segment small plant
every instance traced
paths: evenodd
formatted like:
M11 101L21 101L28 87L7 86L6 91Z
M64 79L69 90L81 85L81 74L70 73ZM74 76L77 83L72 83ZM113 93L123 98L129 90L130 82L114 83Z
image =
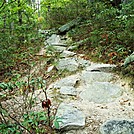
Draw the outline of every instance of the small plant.
M38 134L42 134L51 132L52 134L54 132L53 125L56 127L54 128L59 128L59 122L62 121L58 118L56 118L54 117L55 115L51 113L51 101L48 97L46 92L47 88L46 81L39 77L39 78L34 79L34 78L31 79L29 78L28 82L24 82L4 83L0 83L0 89L3 91L5 91L3 95L2 95L0 99L3 100L4 98L7 99L9 95L11 98L11 96L10 92L14 92L14 96L16 91L19 89L21 90L23 98L22 98L20 105L19 103L20 100L17 100L17 98L11 99L11 104L5 104L8 106L3 106L3 103L1 103L0 108L1 114L0 118L1 122L0 127L1 133L13 133L17 134L28 133L32 134L34 133ZM43 111L36 112L31 110L34 105L35 105L36 99L35 97L34 99L34 93L35 89L39 89L41 88L43 90L44 94L44 100L42 100L42 105ZM15 102L18 108L18 109L11 105L12 103L12 100L14 104ZM22 108L21 113L17 112L20 108L21 110ZM16 112L17 113L12 114L13 111L16 111ZM10 109L10 106L12 110L7 110L8 108ZM54 124L53 124L53 120L54 120ZM19 105L21 106L19 107L18 107Z
M62 118L58 117L55 117L54 122L54 127L57 129L61 128L60 127L59 125L61 121L62 124Z
M27 114L24 114L23 116L23 120L22 124L32 133L40 134L46 132L46 130L44 126L47 126L47 116L45 112L31 112Z

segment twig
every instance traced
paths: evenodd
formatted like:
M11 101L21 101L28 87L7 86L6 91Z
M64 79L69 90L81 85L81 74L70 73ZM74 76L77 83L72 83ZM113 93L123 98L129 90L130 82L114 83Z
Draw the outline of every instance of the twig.
M50 114L51 110L50 112L50 108L49 103L47 109L48 120L48 124L51 129L51 125ZM46 85L45 90L43 88L43 91L45 95L46 103L48 101L47 92L46 94L47 87Z

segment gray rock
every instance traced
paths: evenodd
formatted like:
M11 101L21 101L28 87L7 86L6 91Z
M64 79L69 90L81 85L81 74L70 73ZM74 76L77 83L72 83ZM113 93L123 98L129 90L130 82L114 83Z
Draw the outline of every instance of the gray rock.
M54 68L53 64L52 66L48 67L47 70L48 73L52 71Z
M126 58L123 65L125 66L123 67L126 67L130 64L134 62L134 51L131 55Z
M66 50L62 52L60 56L61 57L66 57L64 58L70 57L74 57L72 56L76 55L76 53L69 51Z
M59 43L60 39L59 35L53 34L54 35L50 35L52 36L50 37L46 40L46 44L47 42L50 46L51 44L52 43L56 43L54 42L58 43L57 42Z
M75 71L78 69L79 65L76 59L77 58L65 58L63 59L59 59L59 61L57 65L56 64L56 68L59 70L62 70Z
M72 86L62 86L60 89L60 93L63 94L72 95L76 96L77 94L77 93L76 89Z
M62 52L67 49L65 48L67 47L61 46L54 46L48 45L45 47L47 52Z
M83 58L78 58L78 63L80 67L86 67L90 66L91 63L87 60L81 59Z
M96 81L97 82L104 82L111 81L113 79L113 75L109 73L101 72L95 72L85 71L86 70L82 71L81 78L81 80L87 83L91 83Z
M110 64L104 64L92 63L91 66L87 67L87 69L85 70L90 71L98 70L104 72L109 72L113 70L114 67L115 69L116 65Z
M122 92L121 87L119 87L115 85L108 82L93 82L95 83L91 83L84 87L85 89L85 91L82 91L80 94L80 98L84 99L82 100L87 100L91 102L102 103L106 103L114 101L117 97L121 96Z
M121 119L119 120L110 120L105 122L100 128L100 134L134 134L134 120L124 120L126 119L122 120Z
M68 23L67 23L59 28L58 31L59 29L59 33L64 33L68 31L73 27L77 25L80 21L82 19L78 18L76 19L75 19L71 21Z
M70 86L75 87L75 86L77 82L78 80L79 82L79 79L77 75L74 75L70 76L63 78L62 79L57 81L53 86L52 84L52 88L59 88L60 89L62 87L66 86ZM51 86L50 87L51 89Z
M55 51L60 52L64 52L62 51L66 50L66 47L62 46L53 46L55 50Z
M50 51L53 52L63 52L61 55L61 56L66 57L69 55L70 57L70 55L74 55L75 53L67 51L65 51L67 48L67 44L65 43L66 41L65 40L61 40L60 36L56 34L52 34L51 37L48 38L45 43L47 45L45 47L48 52Z
M46 43L51 46L64 46L64 47L68 45L66 44L64 44L62 40L61 42L60 36L55 34L54 33L51 37L46 40Z
M59 129L64 130L68 130L79 129L80 127L84 127L85 125L85 116L82 112L82 111L79 110L72 105L70 104L61 103L58 108L57 110L56 117L62 118L61 119L62 122L59 122Z
M77 56L72 56L74 57L63 58L65 59L60 59L57 65L56 66L58 70L63 70L74 71L78 70L79 67L85 67L90 66L90 62L86 60L80 59L82 58L77 58Z
M38 32L42 34L47 34L52 31L50 30L42 30L40 28Z
M69 50L74 50L78 49L78 46L76 45L72 45L74 46L70 46L66 49Z
M57 34L58 32L54 27L53 29L45 30L40 29L37 31L41 34L48 35L46 36L51 36L53 34Z

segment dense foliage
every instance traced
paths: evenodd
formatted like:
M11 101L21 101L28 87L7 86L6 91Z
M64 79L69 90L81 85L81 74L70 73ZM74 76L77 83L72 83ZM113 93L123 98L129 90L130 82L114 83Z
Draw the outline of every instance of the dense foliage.
M0 1L0 7L1 5L0 12L0 44L0 60L1 58L0 65L0 69L1 75L6 72L10 72L16 65L20 66L20 64L26 64L26 57L32 52L29 50L35 50L38 48L34 46L38 45L37 44L37 42L39 47L40 39L37 33L38 33L39 26L38 22L39 23L37 19L38 17L37 9L32 7L26 0L21 0L13 1L15 0L10 0L7 2L3 0L4 1ZM37 40L38 38L38 42Z
M74 41L78 41L83 40L85 41L81 44L82 50L84 46L86 48L84 49L89 51L93 50L93 56L100 58L99 60L102 59L102 61L110 63L122 63L127 55L131 54L134 50L133 45L134 47L134 26L133 28L134 22L134 2L132 1L128 3L129 4L124 3L120 6L121 8L114 7L110 4L108 3L100 2L90 3L86 1L82 1L76 0L75 1L71 1L61 8L57 7L52 9L51 10L49 14L50 20L54 21L50 22L51 26L58 26L67 22L77 17L81 17L83 20L81 24L71 31L69 31L69 36L73 37Z

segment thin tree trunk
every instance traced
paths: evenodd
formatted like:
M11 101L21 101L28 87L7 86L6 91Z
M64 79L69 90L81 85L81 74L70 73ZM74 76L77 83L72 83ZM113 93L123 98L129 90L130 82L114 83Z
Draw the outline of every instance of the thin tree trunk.
M22 13L20 8L18 11L19 24L22 25L23 21L22 23ZM21 3L20 0L18 0L18 7L21 7Z

